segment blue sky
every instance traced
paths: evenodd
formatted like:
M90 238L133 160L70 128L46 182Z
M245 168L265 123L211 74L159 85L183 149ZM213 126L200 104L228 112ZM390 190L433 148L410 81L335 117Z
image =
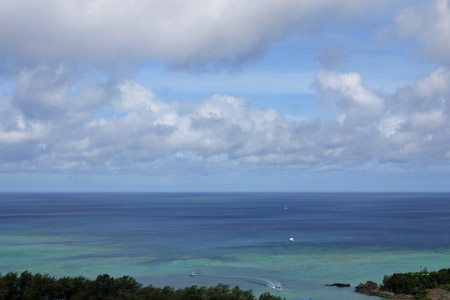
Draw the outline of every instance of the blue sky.
M345 0L296 1L292 0L270 1L175 1L70 0L66 1L2 1L0 8L0 191L321 191L432 191L450 191L450 68L450 0L415 1Z

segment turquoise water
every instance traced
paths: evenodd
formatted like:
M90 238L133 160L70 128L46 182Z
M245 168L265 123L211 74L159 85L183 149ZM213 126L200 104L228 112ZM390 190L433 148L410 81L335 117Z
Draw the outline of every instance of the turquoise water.
M56 276L79 275L95 278L98 274L107 273L114 276L131 275L146 285L183 287L193 285L211 285L222 283L254 290L257 294L268 291L289 299L304 297L316 299L375 299L354 293L351 289L325 287L327 283L341 282L356 285L369 279L381 283L384 274L396 272L418 271L422 266L432 270L450 267L450 194L0 194L0 273L28 270L34 272L48 273ZM278 284L284 286L281 292L269 287ZM192 272L198 273L194 278L187 275ZM289 242L290 237L296 238L293 243Z

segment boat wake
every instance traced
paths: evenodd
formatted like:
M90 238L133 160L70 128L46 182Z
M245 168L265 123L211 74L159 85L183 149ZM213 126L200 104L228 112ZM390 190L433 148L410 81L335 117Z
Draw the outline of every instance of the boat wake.
M272 288L276 290L282 290L282 286L280 282L268 279L260 278L252 278L248 277L247 280L254 283L259 284Z
M229 276L211 275L211 277L223 278L234 279L238 279L257 284L272 288L273 289L278 290L282 290L282 286L281 283L275 280L268 279L255 277L239 276Z

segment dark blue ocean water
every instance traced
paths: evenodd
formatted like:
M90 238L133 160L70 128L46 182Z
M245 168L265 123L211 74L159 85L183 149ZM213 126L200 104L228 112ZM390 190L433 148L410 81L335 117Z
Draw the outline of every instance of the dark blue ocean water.
M29 270L50 273L58 276L83 274L92 277L103 272L118 276L129 274L148 284L181 286L194 284L205 285L223 282L262 292L267 289L266 282L282 282L284 289L281 295L291 298L313 295L315 299L363 299L361 295L324 288L324 284L334 280L346 281L356 284L360 281L371 279L378 280L385 274L397 271L417 271L420 267L437 268L450 267L450 194L192 194L131 194L97 194L0 194L0 272ZM185 275L192 271L199 273L195 280ZM291 236L296 242L288 242Z

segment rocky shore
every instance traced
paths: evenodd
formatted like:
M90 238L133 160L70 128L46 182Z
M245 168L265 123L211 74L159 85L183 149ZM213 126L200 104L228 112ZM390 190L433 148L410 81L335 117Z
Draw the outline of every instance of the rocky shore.
M411 295L396 294L391 292L385 291L381 291L377 283L368 280L365 284L362 283L355 287L355 292L371 296L375 296L384 298L397 299L412 299L415 298ZM450 292L440 289L431 289L427 292L426 296L433 300L450 300Z
M379 288L378 284L372 281L368 281L364 284L362 283L355 287L355 292L360 293L365 295L381 297L385 298L398 299L413 299L413 295L408 295L396 294L391 292L385 291L381 291Z

